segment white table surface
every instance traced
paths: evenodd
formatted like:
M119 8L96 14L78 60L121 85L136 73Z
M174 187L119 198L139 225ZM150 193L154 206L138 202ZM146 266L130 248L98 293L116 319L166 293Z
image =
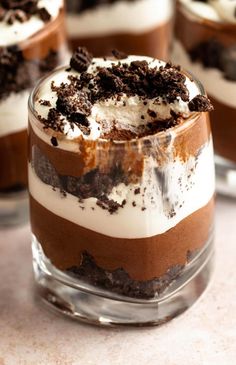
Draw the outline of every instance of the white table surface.
M216 267L213 279L208 289L196 304L188 311L171 322L158 328L134 329L110 329L94 327L76 322L55 314L49 311L34 299L33 292L33 280L31 264L30 239L29 227L26 226L12 230L5 229L0 231L0 365L130 365L236 365L236 201L219 198L217 204L216 227Z

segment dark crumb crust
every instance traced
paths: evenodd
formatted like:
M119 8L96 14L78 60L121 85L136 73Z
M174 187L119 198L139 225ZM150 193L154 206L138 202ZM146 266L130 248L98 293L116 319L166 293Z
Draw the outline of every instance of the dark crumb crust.
M139 299L151 299L165 291L180 275L184 271L184 266L180 265L177 265L171 268L161 277L146 281L142 281L132 280L129 275L124 269L120 268L113 271L107 271L97 265L95 260L88 252L84 251L82 257L80 266L74 266L66 270L66 273L91 285L122 295Z
M127 95L129 97L138 96L141 103L145 103L147 99L155 100L156 104L164 101L164 103L172 103L180 99L189 104L192 112L207 112L212 110L213 108L209 100L204 96L196 95L195 100L190 101L189 92L185 84L186 77L179 66L175 66L168 62L165 66L155 67L149 67L148 61L134 61L129 64L119 62L108 67L96 67L95 72L91 73L87 72L88 67L92 64L93 57L85 48L79 47L72 57L70 63L71 68L78 72L78 76L68 76L69 83L64 83L57 87L52 83L52 91L56 92L58 97L55 108L50 108L47 119L39 117L45 128L50 128L58 132L63 133L63 127L65 118L70 122L72 130L76 124L86 136L90 134L89 124L87 117L91 114L93 105L97 102L104 101L115 97L117 101L121 100L122 95ZM109 140L128 140L154 134L161 131L169 129L179 123L181 119L178 114L171 112L171 116L165 120L160 120L156 114L151 110L148 112L150 120L145 123L141 123L137 130L129 131L117 128L115 124L107 133L101 134L101 137ZM117 51L113 51L113 55L117 59L124 57Z
M55 188L59 189L63 197L68 193L78 197L78 204L83 202L83 200L92 197L97 198L97 206L107 211L111 214L115 213L119 208L123 208L126 204L126 199L120 204L113 200L108 198L108 196L111 192L113 188L121 183L128 184L128 179L127 175L119 164L113 166L109 172L103 174L97 167L81 177L65 176L58 174L57 172L45 155L42 154L38 147L34 147L34 168L37 175L45 184L50 185L55 189ZM51 142L56 148L57 144L57 141L53 136ZM140 190L137 190L136 194L140 194Z
M8 22L6 24L12 25L16 20L22 23L30 19L31 16L38 16L42 21L47 22L51 20L51 16L45 7L39 7L39 0L2 0L0 4L0 21Z
M42 60L25 60L22 51L16 46L12 46L10 47L0 47L0 100L8 97L10 93L17 93L30 88L34 85L35 81L42 77L46 73L50 71L58 65L59 61L59 57L58 52L54 51L50 51L46 57Z
M102 5L110 5L119 1L121 0L67 0L67 8L69 12L74 13L80 13L86 10L98 7ZM125 1L130 3L131 2L140 1L138 0L125 0Z

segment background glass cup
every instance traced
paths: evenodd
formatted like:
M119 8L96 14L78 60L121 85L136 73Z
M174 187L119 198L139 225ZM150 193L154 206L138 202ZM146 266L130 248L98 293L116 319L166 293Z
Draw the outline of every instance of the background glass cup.
M108 1L103 1L99 0L91 2L84 0L81 1L67 0L67 29L70 42L74 50L79 46L85 46L92 52L94 56L103 56L109 54L115 48L128 54L143 55L169 60L169 49L171 40L174 5L173 0L146 0L126 1L122 0Z
M177 5L176 26L176 37L175 44L172 56L173 61L179 63L192 72L203 82L209 96L215 109L211 114L213 136L216 155L215 159L216 163L217 185L218 192L236 197L236 149L235 145L236 127L236 104L235 100L236 88L236 60L235 56L236 48L236 24L214 21L207 19L195 14L184 4L179 1Z
M57 70L37 86L31 95L29 106L29 182L34 271L39 295L54 308L74 318L104 325L159 325L181 313L194 303L207 286L212 268L214 197L214 164L211 134L208 113L195 113L182 124L151 136L125 142L73 140L63 140L63 136L52 130L43 128L43 124L38 120L35 105L43 87L61 70ZM201 85L196 81L200 93L205 94Z
M0 128L0 165L1 169L0 178L0 225L18 224L24 222L28 216L27 177L27 106L30 89L35 85L36 81L57 66L67 62L67 50L65 34L64 14L64 10L62 7L56 18L49 22L46 22L42 29L28 38L15 45L0 47Z

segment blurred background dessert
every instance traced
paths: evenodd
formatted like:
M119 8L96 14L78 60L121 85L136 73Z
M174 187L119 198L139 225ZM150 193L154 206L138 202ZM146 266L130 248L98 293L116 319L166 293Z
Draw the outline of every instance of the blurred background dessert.
M103 56L108 54L113 49L118 49L128 54L140 54L155 57L162 59L168 59L172 28L172 21L174 4L173 0L67 0L67 28L70 41L73 49L75 49L79 46L85 46L92 51L95 56Z
M17 1L3 0L0 4L0 120L0 166L1 170L0 179L0 218L2 224L15 223L21 220L25 214L26 200L25 191L27 184L27 103L30 90L37 80L58 65L65 62L66 46L63 1L59 0L43 0Z
M198 1L190 0L179 0L177 4L176 27L176 39L172 57L174 61L179 63L199 78L204 84L214 106L214 110L211 115L213 135L216 154L216 168L218 179L218 191L236 196L236 150L235 145L236 123L236 103L235 99L236 89L236 28L235 1L221 0Z

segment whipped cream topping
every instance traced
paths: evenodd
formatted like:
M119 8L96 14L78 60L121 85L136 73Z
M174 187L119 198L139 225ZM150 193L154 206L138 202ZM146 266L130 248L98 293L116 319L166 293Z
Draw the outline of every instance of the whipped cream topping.
M0 127L0 137L4 137L4 136L19 132L27 128L27 103L29 95L29 90L25 90L18 93L12 93L5 99L0 102L0 114L1 118Z
M207 0L203 1L191 0L180 0L180 2L184 4L189 10L198 16L213 21L221 22L236 23L236 0Z
M196 82L187 77L184 82L189 98L185 102L179 95L170 103L164 97L152 98L141 98L137 95L128 95L125 93L117 93L107 98L95 101L86 117L90 132L83 132L80 125L72 124L66 115L60 114L60 120L63 126L63 133L47 128L45 130L45 124L41 122L37 122L37 128L33 127L35 131L45 142L50 143L51 134L58 136L59 147L67 149L65 142L72 141L80 136L88 140L95 140L102 137L106 132L110 132L114 126L122 130L135 131L139 128L145 128L146 125L156 121L165 121L173 115L183 118L188 118L192 113L189 108L189 102L197 96L200 92ZM71 77L80 79L81 74L72 69L63 68L57 71L45 80L36 93L35 111L40 120L42 121L47 119L51 109L56 108L58 100L58 96L55 87L60 87L61 83L70 85L70 81ZM87 70L88 74L95 76L101 68L108 68L114 65L129 65L134 61L146 61L150 69L163 67L166 63L146 57L130 56L122 60L110 59L93 59L93 61ZM78 98L80 93L86 92L87 85L72 98ZM75 110L83 115L84 110ZM52 89L52 82L54 86Z
M78 14L67 13L67 29L70 37L89 37L114 33L123 33L130 32L138 34L151 30L157 26L161 25L170 20L173 14L173 0L137 0L132 2L124 1L119 1L112 4L102 4L94 8L88 9Z
M27 20L23 22L16 20L12 24L8 24L5 20L0 21L0 35L1 33L0 42L0 47L13 45L23 41L34 35L35 33L39 31L45 26L45 22L37 15L33 15ZM38 0L38 7L46 9L51 16L51 21L58 16L59 12L63 5L63 0Z

